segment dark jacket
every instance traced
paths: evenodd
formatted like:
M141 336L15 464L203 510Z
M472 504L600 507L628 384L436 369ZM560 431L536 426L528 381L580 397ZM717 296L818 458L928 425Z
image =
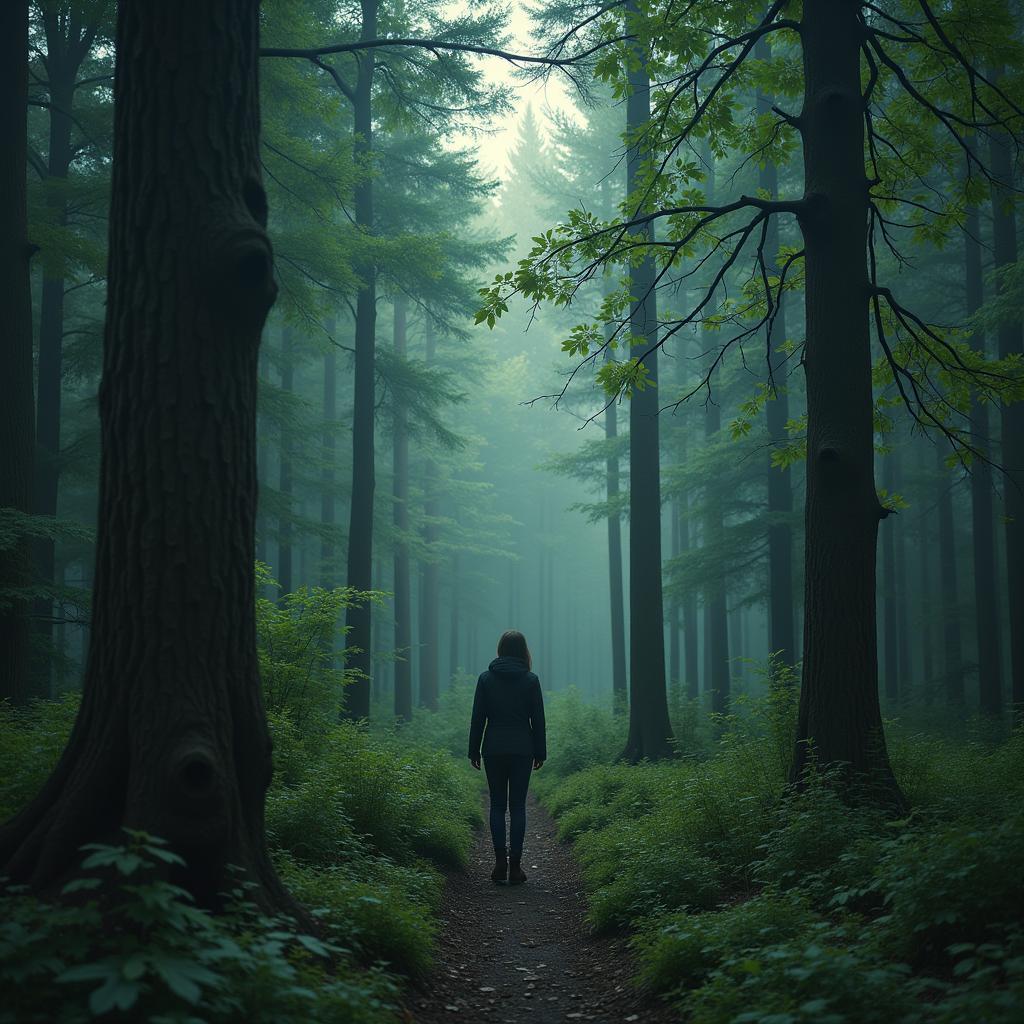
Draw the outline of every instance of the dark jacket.
M481 756L481 738L483 756L509 754L530 756L539 761L545 761L547 756L544 710L539 680L522 659L510 657L500 657L492 661L488 670L479 676L474 699L469 744L469 757L475 760Z

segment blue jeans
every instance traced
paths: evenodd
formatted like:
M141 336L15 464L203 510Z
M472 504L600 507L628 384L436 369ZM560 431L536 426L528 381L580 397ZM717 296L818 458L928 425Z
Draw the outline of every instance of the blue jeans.
M490 826L495 852L503 854L506 847L505 815L508 809L510 821L510 856L521 856L525 836L526 822L526 800L533 761L533 757L520 755L492 755L484 758L484 765L490 793Z

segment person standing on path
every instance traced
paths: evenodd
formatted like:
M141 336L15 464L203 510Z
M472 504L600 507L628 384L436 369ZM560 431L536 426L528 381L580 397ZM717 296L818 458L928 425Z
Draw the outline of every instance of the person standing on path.
M516 630L507 630L497 644L497 657L478 678L472 713L468 756L473 767L480 771L482 752L490 796L490 826L495 854L495 867L491 874L492 881L519 884L526 881L521 862L526 826L526 802L531 770L540 770L547 756L544 710L539 678L531 671L532 660L524 634ZM506 809L510 820L509 846L506 850Z

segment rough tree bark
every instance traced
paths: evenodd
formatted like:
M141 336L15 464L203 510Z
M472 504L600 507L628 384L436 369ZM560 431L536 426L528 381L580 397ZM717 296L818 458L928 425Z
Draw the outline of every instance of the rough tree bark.
M650 384L643 390L634 390L630 403L630 550L629 607L630 611L629 708L629 732L622 759L631 762L672 756L673 750L666 692L662 582L660 460L657 388ZM658 331L654 260L649 255L631 272L633 293L638 299L630 307L630 334L647 346L653 346ZM627 100L627 131L631 138L650 119L650 81L641 56L641 66L629 72L632 91ZM627 150L627 190L630 195L637 191L645 154L638 143ZM643 360L651 382L658 382L658 351L654 348ZM635 17L637 8L631 0L626 9Z
M371 256L359 261L355 268L361 284L356 302L353 434L353 465L347 564L347 586L366 592L372 588L373 517L375 480L374 455L376 290L376 268ZM375 66L373 50L358 54L358 71L354 97L354 155L366 173L356 188L354 197L355 219L358 229L369 235L374 230L374 188L367 163L371 158L373 140L372 98ZM346 664L361 675L346 688L345 717L355 720L368 718L370 711L370 677L372 669L371 604L368 600L350 608L347 615L349 653ZM360 39L376 39L378 0L361 0L362 22Z
M974 572L974 595L977 644L980 706L983 713L995 717L1002 713L1002 670L1000 624L997 596L999 583L996 571L992 472L989 463L982 459L974 459L970 479ZM981 307L984 297L979 215L977 206L971 204L965 213L965 275L967 295L967 312L970 317ZM974 400L971 407L971 443L991 460L994 454L987 405ZM978 352L986 352L986 339L983 331L979 330L972 335L971 345Z
M806 506L804 660L792 778L800 780L812 751L821 764L845 763L856 776L869 780L881 802L903 803L888 760L878 698L875 568L878 523L884 515L874 485L870 334L868 319L870 288L867 266L868 187L864 162L864 101L861 90L859 2L837 0L827 4L805 4L800 18L805 101L797 124L804 143L805 203L799 215L806 249L806 344L804 357L808 414Z
M1004 474L1004 519L1010 636L1010 697L1016 718L1024 717L1024 403L1016 402L1001 407L1001 464ZM994 265L997 270L1015 263L1018 255L1017 228L1012 203L1014 185L1013 158L1010 140L1001 135L993 138L991 148L991 166L995 182L992 195ZM1018 317L1008 316L1000 323L997 334L999 358L1004 359L1024 352L1024 329Z
M5 312L6 329L0 347L0 508L25 514L30 511L34 445L32 304L29 265L31 249L28 237L26 178L28 63L28 1L0 4L0 139L4 140L0 153L0 235L0 306ZM0 550L0 699L21 705L37 694L30 678L29 649L29 601L9 592L29 587L31 580L30 546L25 539L10 548Z
M114 150L107 308L100 404L102 455L93 627L80 712L65 752L38 796L0 831L0 873L41 888L58 883L87 841L115 839L122 824L162 835L188 860L180 881L203 903L212 906L230 878L227 865L240 865L257 885L254 893L266 906L294 908L271 866L265 845L264 800L271 773L271 748L259 686L254 617L255 415L258 347L264 318L275 298L265 196L260 179L257 61L259 14L256 0L192 0L174 5L123 4L118 17Z
M394 532L394 642L396 659L394 663L394 715L402 721L410 721L412 717L412 659L410 561L407 537L409 528L409 446L407 412L403 401L395 401L393 417L393 520ZM396 357L403 360L407 357L407 304L404 296L395 296L393 308L393 346Z

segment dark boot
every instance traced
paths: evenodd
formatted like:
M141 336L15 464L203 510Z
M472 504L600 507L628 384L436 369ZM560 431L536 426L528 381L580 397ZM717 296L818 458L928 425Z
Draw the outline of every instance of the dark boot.
M508 879L510 884L520 884L526 881L527 877L521 868L521 854L515 855L510 856Z
M491 874L491 879L496 883L502 883L506 881L508 874L508 861L505 849L503 849L499 851L495 850L495 866Z

